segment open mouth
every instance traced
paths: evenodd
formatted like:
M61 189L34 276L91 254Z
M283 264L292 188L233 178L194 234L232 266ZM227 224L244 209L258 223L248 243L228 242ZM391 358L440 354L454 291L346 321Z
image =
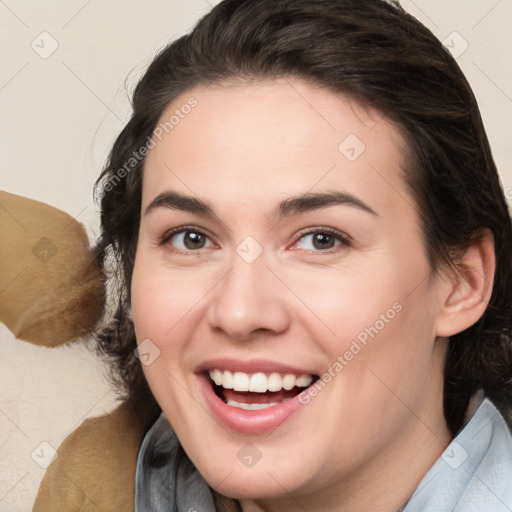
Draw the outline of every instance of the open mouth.
M274 372L269 374L261 372L252 374L217 369L213 369L206 372L216 395L226 404L233 407L246 410L257 410L266 409L283 403L292 399L319 379L318 375L297 375L289 373L285 374Z

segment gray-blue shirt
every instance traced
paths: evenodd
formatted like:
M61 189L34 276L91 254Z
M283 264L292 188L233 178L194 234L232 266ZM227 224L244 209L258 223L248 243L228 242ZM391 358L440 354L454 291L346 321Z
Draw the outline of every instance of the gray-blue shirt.
M511 433L502 415L488 399L484 399L470 420L449 445L422 480L406 506L403 512L512 512L512 438Z
M512 435L503 417L488 398L484 398L473 415L424 477L402 511L407 512L512 512ZM188 512L192 511L215 512L215 507L211 489L187 457L168 421L162 414L146 435L139 453L136 472L135 512L159 511Z

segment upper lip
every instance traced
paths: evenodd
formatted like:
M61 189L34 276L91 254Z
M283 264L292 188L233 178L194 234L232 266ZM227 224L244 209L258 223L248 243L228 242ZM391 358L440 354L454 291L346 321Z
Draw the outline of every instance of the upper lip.
M279 362L268 360L259 359L245 360L238 360L230 358L216 358L204 361L196 368L196 372L199 373L215 369L231 371L232 372L241 372L249 374L260 373L273 373L301 375L318 375L309 368L302 368Z

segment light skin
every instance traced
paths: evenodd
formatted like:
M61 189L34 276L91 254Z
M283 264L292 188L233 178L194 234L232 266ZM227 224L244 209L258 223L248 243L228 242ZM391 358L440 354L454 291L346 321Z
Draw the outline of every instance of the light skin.
M132 282L132 311L138 342L148 338L160 349L160 356L144 369L149 385L188 455L208 483L223 495L240 499L244 512L313 510L317 512L366 510L394 512L406 501L451 439L443 414L443 369L448 337L472 325L482 315L490 295L494 266L492 237L488 234L474 242L460 260L460 273L447 268L433 274L425 253L417 210L403 178L405 144L397 127L373 110L361 106L336 93L297 80L285 79L251 84L222 84L192 89L175 99L161 117L165 119L192 95L199 104L150 151L145 163L140 229ZM213 416L198 385L196 369L205 360L222 357L245 361L261 358L309 370L321 376L350 348L352 341L397 302L402 308L314 398L270 432L248 435L225 427ZM351 201L276 217L274 213L282 202L295 196L336 191ZM148 208L159 195L169 191L206 202L215 215L188 211L162 204ZM182 232L160 242L171 229L183 227L206 235L204 247L190 249ZM238 245L250 235L264 251L253 263L247 263L237 252ZM338 146L351 133L367 146L360 156L351 162ZM248 441L263 455L253 467L246 467L236 455ZM309 230L324 234L326 228L341 233L330 238L333 247L318 246Z

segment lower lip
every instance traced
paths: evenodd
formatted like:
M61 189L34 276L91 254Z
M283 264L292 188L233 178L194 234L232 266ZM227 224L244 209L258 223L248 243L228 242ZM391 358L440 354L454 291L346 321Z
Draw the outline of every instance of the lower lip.
M255 410L246 410L228 405L220 398L216 394L208 377L202 374L198 376L203 393L210 409L217 420L226 427L232 430L248 434L258 434L267 433L275 429L285 421L295 412L300 409L303 405L299 400L299 395L283 403L272 406L265 409Z

